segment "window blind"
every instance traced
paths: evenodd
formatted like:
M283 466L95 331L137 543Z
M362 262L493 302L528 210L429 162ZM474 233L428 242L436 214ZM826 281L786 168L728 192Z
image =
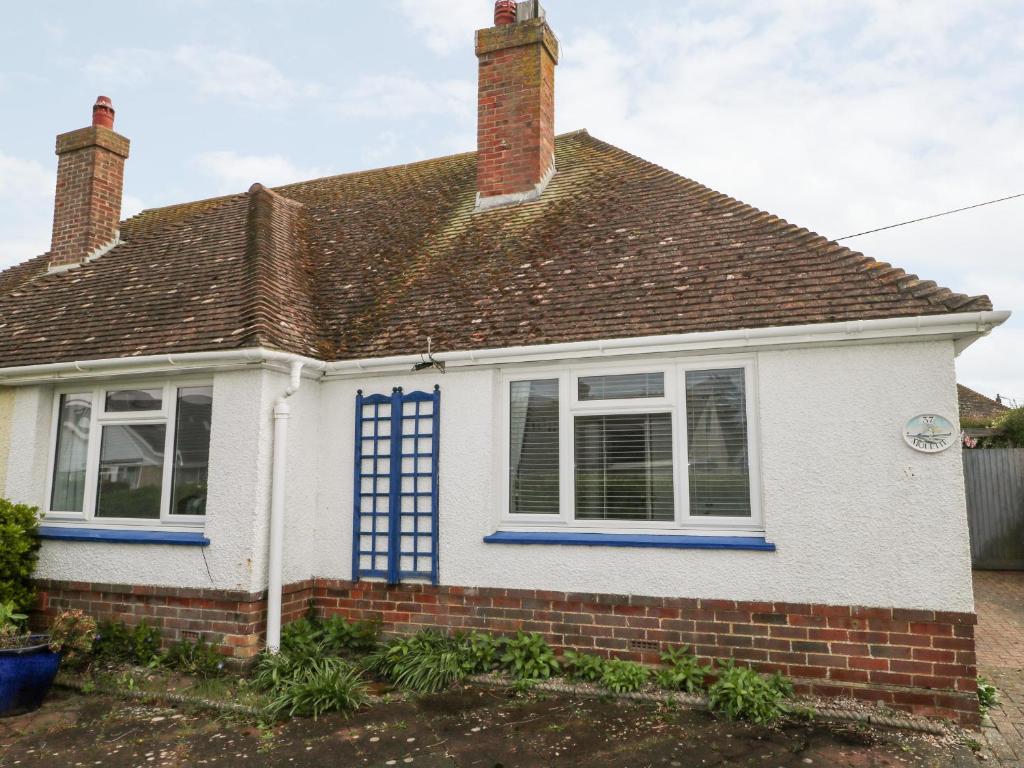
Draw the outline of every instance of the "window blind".
M210 437L212 418L212 386L182 388L178 390L176 419L175 424L171 514L205 515L206 506Z
M587 376L578 378L578 400L585 401L612 399L624 399L664 397L664 373L660 372L648 373Z
M690 515L699 516L747 517L751 515L744 369L687 371L686 376L686 402Z
M559 416L558 379L511 382L510 395L510 514L559 514Z
M577 416L574 422L576 519L670 521L674 520L671 413Z

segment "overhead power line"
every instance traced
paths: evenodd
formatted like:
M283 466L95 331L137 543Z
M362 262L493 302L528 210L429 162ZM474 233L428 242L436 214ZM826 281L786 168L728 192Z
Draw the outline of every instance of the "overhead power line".
M1019 193L1010 196L971 205L918 218L889 225L841 237L834 240L840 241L907 225L952 214L1018 198L1024 197L1024 193Z

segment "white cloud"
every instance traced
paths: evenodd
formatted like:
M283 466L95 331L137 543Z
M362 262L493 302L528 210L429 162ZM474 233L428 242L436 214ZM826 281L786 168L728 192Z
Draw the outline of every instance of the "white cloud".
M48 250L52 218L52 201L55 185L55 171L33 161L19 158L0 152L0 205L4 210L6 224L0 244L0 269L19 263Z
M716 5L710 18L708 6L680 5L609 31L592 28L562 35L563 55L556 77L558 130L587 127L597 136L800 225L834 237L1018 192L1024 173L1024 103L1015 95L1024 92L1024 68L1006 66L1006 51L1020 48L1011 3L991 3L981 12L974 3L866 2L811 4L779 0L773 3ZM848 241L849 246L962 292L990 294L997 309L1021 308L1021 291L1006 288L1024 282L1020 221L1024 221L1024 199ZM1018 362L1024 316L975 344L960 361L961 380L970 385L1000 382L998 391L1024 397L1024 371Z
M337 112L344 116L382 118L396 121L416 115L446 115L461 123L476 117L476 84L469 80L446 80L433 82L402 75L382 75L363 78L339 98L334 106Z
M7 201L16 201L28 199L34 202L53 196L55 185L55 172L34 161L17 158L0 152L0 199Z
M195 164L203 173L216 179L220 193L235 193L244 191L256 181L268 186L273 186L325 176L327 172L317 168L303 168L294 164L285 157L278 155L242 155L233 151L213 151L200 154L195 159Z
M86 63L85 71L94 83L103 88L148 86L163 79L174 81L183 77L200 96L211 98L223 98L236 102L276 109L300 99L312 98L321 94L323 88L318 84L286 77L271 61L244 53L183 44L168 52L143 48L122 48L94 56Z
M94 84L101 88L138 87L144 85L163 71L167 60L166 53L144 48L118 48L92 56L85 64L85 73Z
M242 102L256 103L266 107L281 107L296 99L315 97L322 91L319 85L291 79L282 74L272 62L251 55L194 46L181 46L174 51L173 62L191 74L201 94L212 97L224 97Z
M491 25L493 18L493 5L481 0L401 0L400 9L413 29L422 34L425 43L434 52L444 55L457 51L463 51L472 37L473 31Z

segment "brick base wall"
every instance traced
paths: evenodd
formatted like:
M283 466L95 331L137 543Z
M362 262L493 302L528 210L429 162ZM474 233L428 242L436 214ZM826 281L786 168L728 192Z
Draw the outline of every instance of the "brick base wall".
M400 586L315 579L285 586L283 601L284 623L303 616L311 599L319 615L380 620L386 633L412 633L427 627L511 633L520 630L540 632L552 646L657 664L660 651L683 644L704 659L730 657L766 672L779 671L793 678L797 693L877 702L917 714L952 719L967 727L978 727L973 614L919 610L515 590L405 584ZM40 612L51 615L66 608L80 608L98 619L119 619L133 625L143 618L160 629L167 643L196 632L220 646L224 655L245 662L262 648L266 613L266 592L256 593L40 581Z
M552 646L657 664L660 650L684 644L705 660L729 656L766 672L779 671L793 678L797 693L878 702L912 713L952 719L969 728L979 725L974 644L975 614L898 609L700 599L691 599L414 585L391 587L381 584L316 580L314 602L325 615L340 614L352 619L382 619L385 632L411 633L427 627L486 630L505 634L520 630L540 632Z
M241 591L122 585L42 580L37 582L38 594L36 624L41 623L63 610L78 608L100 621L123 621L131 627L143 620L159 630L165 646L178 640L200 636L216 645L225 656L243 662L257 655L264 642L266 617L266 591L253 593ZM305 613L313 594L313 580L286 585L282 599L282 621L286 623L299 618Z

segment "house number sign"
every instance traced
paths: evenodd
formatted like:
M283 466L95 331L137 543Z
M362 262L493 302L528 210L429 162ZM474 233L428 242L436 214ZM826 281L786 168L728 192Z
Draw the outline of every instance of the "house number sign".
M954 428L950 420L940 415L932 414L920 414L909 419L904 430L904 439L911 448L926 453L935 453L943 451L954 444Z

